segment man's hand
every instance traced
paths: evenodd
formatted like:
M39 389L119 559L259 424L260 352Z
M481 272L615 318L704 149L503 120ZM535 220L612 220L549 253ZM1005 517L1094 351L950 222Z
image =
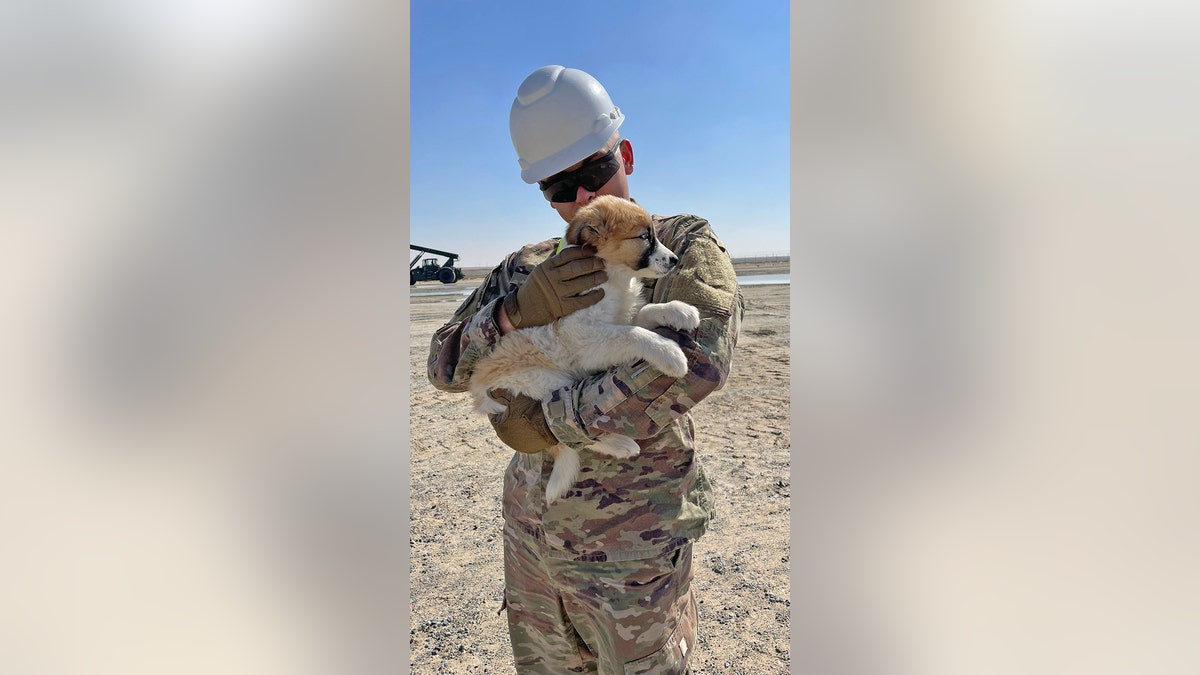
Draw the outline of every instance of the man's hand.
M504 389L498 389L491 392L492 397L505 403L507 407L505 412L488 416L500 440L514 450L524 453L536 453L558 444L558 440L550 430L539 400L523 395L515 395Z
M607 275L603 270L603 261L595 256L595 250L590 247L571 247L547 259L534 268L527 280L513 293L505 297L501 307L508 321L515 329L548 324L573 312L598 302L604 295L602 290L579 295L607 280Z

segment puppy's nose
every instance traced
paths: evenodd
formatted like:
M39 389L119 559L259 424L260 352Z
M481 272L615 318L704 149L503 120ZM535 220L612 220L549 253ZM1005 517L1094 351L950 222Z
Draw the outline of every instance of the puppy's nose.
M679 260L677 256L673 254L668 254L668 264L671 268L678 264Z

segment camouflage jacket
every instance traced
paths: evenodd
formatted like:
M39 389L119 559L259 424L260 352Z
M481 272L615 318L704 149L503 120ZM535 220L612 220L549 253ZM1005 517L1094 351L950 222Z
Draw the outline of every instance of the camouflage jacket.
M581 450L579 480L566 495L547 508L543 494L553 464L547 453L514 454L504 478L503 515L506 522L544 541L549 556L585 561L630 560L660 555L704 534L713 512L712 487L696 455L689 409L726 381L744 307L729 256L706 220L690 215L654 217L659 238L680 257L680 265L664 278L645 281L647 302L684 301L698 307L702 321L693 336L659 328L659 332L677 340L689 359L689 373L676 380L639 361L616 366L553 393L542 404L550 428L561 442L579 447L608 431L637 439L642 451L636 458L618 460ZM532 268L555 252L559 239L527 246L505 258L432 338L427 373L435 388L453 392L466 392L473 364L501 338L494 317L499 301L523 283Z

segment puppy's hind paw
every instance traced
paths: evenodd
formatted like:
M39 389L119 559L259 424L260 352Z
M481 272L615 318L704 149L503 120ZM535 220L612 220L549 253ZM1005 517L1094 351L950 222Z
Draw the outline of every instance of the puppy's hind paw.
M636 441L631 438L617 434L606 434L590 446L591 450L597 453L620 459L635 457L640 453L640 447Z
M502 413L507 410L507 406L489 397L485 397L484 399L476 404L475 408L477 412L488 415Z
M571 486L563 480L552 478L547 485L545 496L547 506L552 504L562 497Z
M654 364L661 372L671 377L678 378L682 377L688 373L688 362L686 357L678 346L671 343L673 348L656 360Z

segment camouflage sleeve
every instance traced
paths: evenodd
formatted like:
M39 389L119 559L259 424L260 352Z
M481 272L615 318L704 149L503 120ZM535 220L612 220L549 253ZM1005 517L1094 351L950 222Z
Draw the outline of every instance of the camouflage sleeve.
M450 321L435 332L432 339L427 365L429 381L438 389L451 392L462 392L467 390L470 371L481 356L491 350L499 339L500 333L494 315L497 305L504 296L496 294L497 279L502 276L501 269L497 267L459 308Z
M725 383L730 367L744 305L729 256L717 238L711 234L705 221L694 219L680 225L668 223L661 239L681 256L680 269L656 283L650 298L652 302L682 300L698 307L702 321L693 336L664 328L656 331L677 341L688 358L689 370L683 378L671 378L640 361L615 367L552 393L543 405L552 432L564 443L582 445L604 433L618 433L635 438L651 438Z
M451 392L466 392L475 362L494 348L501 335L495 317L495 312L500 301L519 286L529 274L530 270L553 252L559 240L551 240L524 247L508 256L493 270L456 311L449 321L433 334L427 365L427 376L436 389Z
M494 317L497 304L501 298L491 300L465 319L445 325L434 334L428 361L428 376L435 388L450 392L464 392L468 389L469 376L476 362L493 348L499 339L500 333Z

